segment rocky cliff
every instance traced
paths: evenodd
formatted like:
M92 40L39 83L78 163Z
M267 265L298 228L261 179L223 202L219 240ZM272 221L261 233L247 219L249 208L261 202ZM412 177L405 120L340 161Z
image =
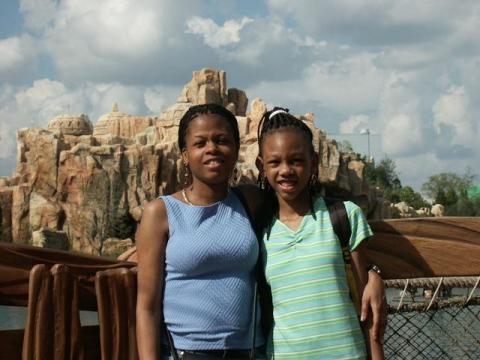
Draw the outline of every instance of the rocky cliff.
M254 181L257 171L254 164L258 149L256 134L258 123L267 106L261 99L254 99L247 113L248 99L244 91L227 87L225 72L208 69L193 72L193 78L183 89L175 104L157 117L122 114L115 103L110 113L103 115L93 126L87 116L62 115L50 120L47 129L22 129L17 132L18 153L16 172L9 178L0 178L0 241L19 243L33 243L39 246L52 247L94 254L103 254L111 251L116 240L132 237L137 222L141 217L143 205L161 194L171 193L180 188L183 181L178 147L176 143L179 120L190 106L210 102L224 105L237 116L241 135L241 145L239 167L242 181ZM327 194L356 199L371 219L389 217L390 206L362 180L364 164L353 155L340 153L336 141L328 138L325 132L315 127L313 113L298 116L311 127L314 133L314 144L320 156L319 177Z

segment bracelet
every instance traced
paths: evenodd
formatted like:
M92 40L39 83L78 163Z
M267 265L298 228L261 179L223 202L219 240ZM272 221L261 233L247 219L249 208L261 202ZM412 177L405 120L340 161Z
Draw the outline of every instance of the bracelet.
M369 264L371 265L368 265L366 269L367 271L368 272L373 271L380 275L381 275L381 271L379 267L378 266L374 264Z

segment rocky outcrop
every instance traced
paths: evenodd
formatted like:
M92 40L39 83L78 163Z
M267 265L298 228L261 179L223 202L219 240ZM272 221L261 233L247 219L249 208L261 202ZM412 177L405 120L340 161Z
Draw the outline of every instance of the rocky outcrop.
M49 248L59 250L69 250L69 243L67 235L64 231L60 231L52 230L47 228L43 229L43 228L39 230L32 233L32 244L33 246Z
M134 244L131 238L124 239L112 238L107 238L103 243L101 251L101 255L116 258L130 249L134 247Z
M433 216L438 217L444 216L445 212L445 207L441 204L434 204L431 209L431 213Z
M84 114L77 116L76 115L64 114L56 117L49 122L47 128L50 131L58 131L66 135L72 135L76 136L85 135L92 135L92 125L88 117Z
M144 131L149 127L153 125L154 119L148 117L131 115L120 112L116 103L112 106L112 110L111 112L100 117L93 128L93 136L101 143L108 143L108 139L113 137L129 139Z
M258 97L251 102L251 111L247 113L248 99L244 91L227 87L225 72L208 69L193 72L192 80L183 88L177 102L157 117L131 115L120 112L115 103L111 112L99 118L93 127L85 115L62 115L51 120L47 129L22 129L18 131L18 158L16 170L12 177L0 179L0 233L3 241L19 243L35 243L40 246L63 248L92 254L115 253L114 248L123 246L119 239L133 238L136 222L140 219L144 204L162 194L174 192L182 186L183 180L182 164L177 143L178 126L180 119L190 106L210 102L226 106L237 116L241 137L241 143L238 167L241 181L255 181L258 172L254 163L258 153L257 130L260 120L267 109L265 103ZM371 218L388 217L389 207L376 190L368 187L363 178L364 164L352 154L341 154L335 140L329 138L324 131L315 127L313 113L297 116L313 129L315 149L319 152L319 178L327 194L356 200Z

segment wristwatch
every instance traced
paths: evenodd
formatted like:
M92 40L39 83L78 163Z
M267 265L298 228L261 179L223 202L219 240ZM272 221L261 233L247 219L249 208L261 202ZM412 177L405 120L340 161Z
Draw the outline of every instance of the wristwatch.
M381 271L379 267L378 266L374 264L369 264L371 265L368 265L366 269L368 271L366 272L373 271L377 273L377 274L381 275Z

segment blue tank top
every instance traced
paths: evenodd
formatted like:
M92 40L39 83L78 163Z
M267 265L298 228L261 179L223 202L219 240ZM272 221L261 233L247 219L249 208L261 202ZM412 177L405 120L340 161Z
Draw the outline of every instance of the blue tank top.
M165 323L172 336L176 349L193 350L230 349L250 349L252 345L252 311L254 294L255 274L254 270L259 253L258 242L241 202L231 190L225 200L206 206L194 206L186 204L171 196L160 196L166 206L169 229L169 236L166 248L165 283L163 306ZM259 311L257 311L257 335L256 346L263 344L259 329Z

